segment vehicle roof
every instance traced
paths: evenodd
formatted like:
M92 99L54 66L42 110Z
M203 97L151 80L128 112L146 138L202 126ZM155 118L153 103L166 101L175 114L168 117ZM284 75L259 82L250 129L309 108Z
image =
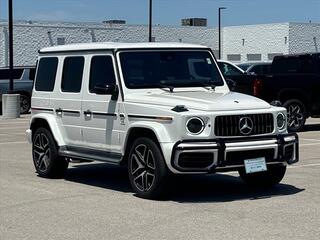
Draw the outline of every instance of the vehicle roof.
M315 56L320 55L320 53L302 53L300 54L289 54L276 56L274 57L278 59L283 58L296 57L311 56Z
M162 49L169 48L198 48L207 49L208 47L201 45L196 44L180 43L174 43L176 42L168 43L161 43L157 42L157 43L153 42L151 43L147 42L139 43L129 43L107 42L100 42L98 43L82 43L76 44L62 45L44 48L39 51L39 53L50 53L57 52L80 51L103 50L110 50L133 49L152 49L156 48L159 49L164 48Z

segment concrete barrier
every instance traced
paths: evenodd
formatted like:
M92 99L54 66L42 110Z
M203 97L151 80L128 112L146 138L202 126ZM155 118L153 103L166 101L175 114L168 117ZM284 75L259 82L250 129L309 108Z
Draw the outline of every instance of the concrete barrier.
M20 94L3 94L2 97L2 118L5 119L10 119L19 118L20 116Z

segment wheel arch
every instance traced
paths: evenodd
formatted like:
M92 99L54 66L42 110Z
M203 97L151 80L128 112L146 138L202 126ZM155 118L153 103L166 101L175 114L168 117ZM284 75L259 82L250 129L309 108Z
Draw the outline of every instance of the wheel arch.
M122 163L126 165L128 155L130 151L130 149L135 139L139 138L140 137L147 137L153 140L157 144L160 149L160 150L163 155L163 150L161 144L163 142L170 142L170 137L165 128L162 124L158 123L135 123L137 124L132 124L130 128L128 129L123 148L124 156Z
M30 128L32 131L32 135L36 130L37 128L42 127L46 128L50 131L58 146L62 146L65 145L62 134L53 116L49 116L45 114L41 114L33 116L30 122Z
M278 97L282 104L291 99L296 99L300 101L305 105L307 114L309 115L310 113L310 97L304 91L297 89L291 89L289 90L284 90L280 91Z

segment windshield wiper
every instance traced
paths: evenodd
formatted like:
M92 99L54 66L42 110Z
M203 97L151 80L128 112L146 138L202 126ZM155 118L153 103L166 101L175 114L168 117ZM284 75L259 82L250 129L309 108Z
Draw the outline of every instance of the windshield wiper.
M168 91L164 89L164 88L168 88L169 89L169 93L170 91L172 93L174 89L174 86L170 85L166 83L162 83L166 81L160 81L160 83L158 84L160 88L166 91Z
M202 87L207 88L205 87L209 87L213 90L215 90L216 86L217 85L213 82L215 81L207 80L206 81L199 83Z

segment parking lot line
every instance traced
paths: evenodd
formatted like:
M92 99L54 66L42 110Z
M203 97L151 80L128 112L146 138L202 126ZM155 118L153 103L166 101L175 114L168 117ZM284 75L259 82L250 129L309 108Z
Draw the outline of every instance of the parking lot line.
M4 130L17 129L27 129L27 127L23 126L19 126L15 127L0 127L0 130Z
M20 136L25 135L25 133L0 133L0 136Z
M316 139L304 138L300 138L300 140L311 141L316 141L320 142L320 139Z
M288 168L296 168L311 167L320 166L320 163L316 163L312 164L308 164L300 165L292 166L288 166Z
M320 142L316 143L311 143L301 144L298 146L309 146L316 145L320 145Z
M13 142L6 142L0 143L0 145L16 144L25 144L28 142L26 141L17 141Z

